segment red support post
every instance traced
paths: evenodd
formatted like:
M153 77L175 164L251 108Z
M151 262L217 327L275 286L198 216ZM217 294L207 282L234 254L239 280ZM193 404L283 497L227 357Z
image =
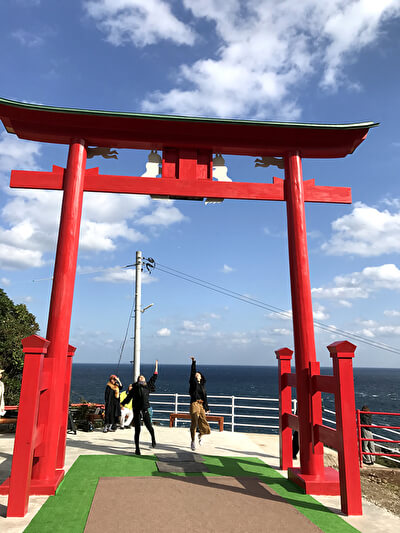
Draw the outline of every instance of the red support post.
M322 425L322 398L320 390L314 390L311 385L311 412L313 423L313 428L317 425ZM309 371L310 381L312 381L313 376L320 376L320 362L310 362L309 367ZM312 431L312 440L314 452L322 455L322 458L324 452L323 447L323 443L316 441L314 431Z
M279 424L280 462L280 470L286 470L293 465L293 453L292 430L287 423L286 415L292 413L292 398L291 387L287 382L286 376L291 373L291 362L293 351L288 348L281 348L275 352L278 363L279 395Z
M316 361L312 303L309 269L304 201L304 187L302 175L301 159L298 153L293 153L285 155L285 195L287 210L288 240L290 269L293 321L297 386L297 394L298 406L301 474L317 478L322 477L324 472L323 457L323 450L321 446L313 446L312 430L314 421L312 417L309 368L309 363Z
M63 403L65 395L65 382L70 326L78 250L87 152L84 139L71 142L63 186L64 191L55 264L47 332L47 337L50 342L48 353L49 362L51 367L51 380L49 389L39 415L39 423L43 423L45 428L44 441L41 461L36 466L35 475L42 479L48 479L50 485L56 488L62 477L62 471L56 471L57 465L57 460L60 456L59 445L60 427L65 415L65 407Z
M356 412L357 420L357 432L358 436L359 454L359 463L361 469L363 466L363 458L362 441L361 428L360 411L358 408Z
M64 397L63 401L62 412L62 419L60 427L58 446L57 464L56 466L57 470L61 470L64 468L65 458L66 444L66 440L68 421L70 391L72 367L72 359L77 349L69 344L67 355L67 363L65 379Z
M7 517L24 517L28 509L29 495L31 490L32 467L34 456L34 452L40 437L40 429L37 424L41 390L41 382L44 358L50 342L36 334L22 340L24 355L24 364L17 424L14 446L12 466L10 478L4 484L4 490L9 494L7 512Z
M354 384L352 360L356 346L347 341L333 343L328 347L333 363L333 369L337 387L335 398L336 422L336 430L341 437L341 445L338 450L341 505L342 512L347 515L362 515L362 502L360 476L358 460L357 428L356 426Z

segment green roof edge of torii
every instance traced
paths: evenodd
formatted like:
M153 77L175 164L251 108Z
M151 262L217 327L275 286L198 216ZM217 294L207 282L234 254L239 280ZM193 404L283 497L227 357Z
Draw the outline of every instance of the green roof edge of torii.
M154 120L171 120L183 122L193 122L246 125L276 127L302 128L323 129L338 129L336 130L371 128L379 126L380 123L370 121L358 123L332 124L306 123L267 121L263 121L236 119L230 119L173 115L153 114L113 111L93 110L74 108L67 108L51 106L22 102L6 99L0 97L0 105L6 105L30 110L71 114L92 115L110 117L132 118Z

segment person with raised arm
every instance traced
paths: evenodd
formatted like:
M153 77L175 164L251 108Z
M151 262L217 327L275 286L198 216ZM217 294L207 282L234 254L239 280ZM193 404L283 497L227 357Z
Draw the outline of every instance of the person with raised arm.
M141 416L143 421L151 436L152 442L152 447L155 448L156 444L154 429L152 425L149 411L150 407L149 394L155 391L155 383L158 376L158 360L155 361L155 369L152 377L147 382L143 375L139 375L138 380L135 382L125 398L120 404L124 406L132 400L133 406L134 421L135 433L134 437L135 445L135 455L141 455L139 443L139 438L141 430Z
M199 429L199 437L198 441L200 446L202 443L202 439L203 435L210 434L210 428L205 415L209 413L209 408L207 398L207 394L205 386L206 380L203 374L197 371L195 358L192 355L191 360L192 360L190 377L189 381L190 406L190 410L191 424L190 428L191 438L191 449L195 451L196 447L195 437L197 428Z

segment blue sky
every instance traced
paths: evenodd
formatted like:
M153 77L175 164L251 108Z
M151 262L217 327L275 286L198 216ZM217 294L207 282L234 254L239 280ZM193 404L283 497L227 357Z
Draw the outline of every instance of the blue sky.
M63 107L254 119L330 123L380 121L353 155L338 160L303 160L303 178L315 178L317 184L352 187L353 206L307 204L306 211L314 315L318 321L400 349L400 190L399 179L400 157L400 0L334 0L330 1L216 0L71 0L65 3L48 0L0 0L1 97ZM117 362L133 298L133 273L120 267L134 262L136 250L164 265L284 310L291 309L285 207L283 203L226 200L220 205L181 201L156 201L146 197L86 193L85 197L70 343L77 346L76 362ZM291 319L179 279L156 268L150 276L144 276L142 305L156 304L142 315L142 361L185 364L192 353L203 363L275 364L274 350L293 345ZM15 302L24 302L36 316L45 336L61 198L59 192L10 190L8 186L11 168L50 170L53 164L65 166L68 148L17 140L0 127L0 284ZM102 173L137 175L144 173L147 153L120 150L119 160L88 160L88 167L99 166ZM235 180L271 181L273 175L283 177L282 170L254 168L254 159L226 156L229 177ZM354 340L357 345L355 366L400 367L400 356ZM326 345L345 336L315 329L318 358L324 366L330 363ZM134 342L129 338L122 361L130 361Z

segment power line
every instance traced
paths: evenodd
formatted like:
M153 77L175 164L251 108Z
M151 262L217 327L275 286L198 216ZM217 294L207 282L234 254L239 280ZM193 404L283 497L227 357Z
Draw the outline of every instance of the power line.
M266 303L260 300L238 293L215 284L190 275L157 262L155 267L160 271L191 283L195 284L224 295L269 311L275 314L288 318L291 316L288 312L280 308ZM331 333L342 334L359 342L400 355L400 349L378 341L373 341L361 335L329 325L314 319L314 325L318 328Z
M134 307L135 304L133 303L129 313L129 317L127 326L124 338L122 343L121 346L119 358L117 365L117 369L116 371L118 374L120 364L125 346L129 330L130 324L132 318Z
M157 262L154 266L160 271L175 277L213 291L249 304L269 311L272 313L285 318L291 318L291 314L285 310L262 301L236 292L218 285L167 266ZM400 349L382 342L372 340L356 333L341 329L324 323L317 320L312 321L316 327L324 331L331 333L340 334L373 347L381 349L395 354L400 355ZM107 268L103 268L95 271L79 273L76 275L87 275L110 270ZM42 278L42 279L31 280L35 282L51 280L53 278ZM129 265L118 268L124 269Z

